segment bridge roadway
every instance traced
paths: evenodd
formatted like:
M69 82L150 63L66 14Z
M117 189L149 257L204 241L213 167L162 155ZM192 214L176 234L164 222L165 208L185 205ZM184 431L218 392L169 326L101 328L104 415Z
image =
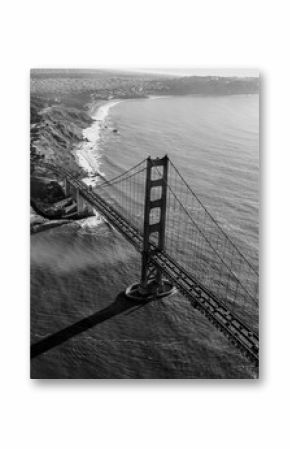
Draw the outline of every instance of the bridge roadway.
M217 328L252 362L257 366L259 362L259 340L257 335L253 332L230 311L221 302L215 295L195 280L193 276L176 263L165 251L161 252L154 250L154 245L151 246L154 253L152 257L152 263L156 264L162 271L166 278L170 279L171 281L184 296L188 298L193 306L197 309ZM65 176L74 187L78 189L81 195L91 206L96 208L136 249L140 254L143 249L143 237L142 233L117 211L114 207L104 200L97 193L92 191L84 182L74 177L64 169L59 169L51 164L43 163L48 169L49 167L60 174Z

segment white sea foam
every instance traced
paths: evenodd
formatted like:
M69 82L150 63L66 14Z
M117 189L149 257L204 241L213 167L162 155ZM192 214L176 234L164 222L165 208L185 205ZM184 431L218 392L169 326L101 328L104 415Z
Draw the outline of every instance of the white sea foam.
M82 220L79 220L78 223L83 230L86 231L90 231L88 230L93 229L97 226L103 222L102 216L95 210L94 209L95 215Z

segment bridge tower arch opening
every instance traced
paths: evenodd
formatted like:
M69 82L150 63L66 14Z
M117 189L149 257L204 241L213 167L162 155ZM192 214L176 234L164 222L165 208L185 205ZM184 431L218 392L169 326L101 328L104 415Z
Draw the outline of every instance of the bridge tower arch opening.
M141 278L140 282L133 284L126 289L126 296L132 299L141 300L150 300L154 298L161 298L172 294L176 290L168 280L164 279L161 270L153 261L153 256L165 249L166 210L168 169L168 156L162 158L147 158L145 195L144 210L144 221Z

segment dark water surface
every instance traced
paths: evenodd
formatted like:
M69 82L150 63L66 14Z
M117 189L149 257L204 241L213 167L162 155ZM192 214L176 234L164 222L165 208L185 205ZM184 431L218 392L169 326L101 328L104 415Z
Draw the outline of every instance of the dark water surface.
M96 225L95 218L81 221L81 226L74 224L32 235L31 242L31 324L33 351L31 377L42 378L247 378L256 375L250 363L179 294L144 305L136 305L125 299L121 293L129 284L139 279L141 257L115 231L104 223ZM258 262L258 95L247 96L166 98L150 100L133 100L120 103L111 110L107 124L118 128L119 134L112 134L109 129L104 131L101 144L102 170L108 178L130 167L148 155L155 156L169 155L193 188L256 267Z

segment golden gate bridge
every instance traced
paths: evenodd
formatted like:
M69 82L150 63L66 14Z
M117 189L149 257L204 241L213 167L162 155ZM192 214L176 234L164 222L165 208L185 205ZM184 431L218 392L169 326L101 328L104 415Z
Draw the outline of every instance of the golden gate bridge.
M109 180L104 179L93 188L65 169L42 161L40 165L57 173L64 181L66 195L74 197L79 212L84 212L87 208L95 209L129 241L142 256L142 269L139 281L126 289L126 295L135 300L144 301L172 294L177 288L190 302L203 315L218 329L252 362L258 365L259 355L258 316L258 272L242 253L197 196L169 158L166 156L162 158L147 158L128 170Z

